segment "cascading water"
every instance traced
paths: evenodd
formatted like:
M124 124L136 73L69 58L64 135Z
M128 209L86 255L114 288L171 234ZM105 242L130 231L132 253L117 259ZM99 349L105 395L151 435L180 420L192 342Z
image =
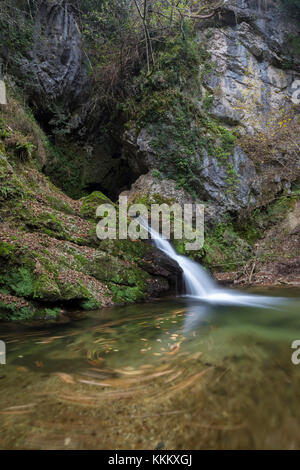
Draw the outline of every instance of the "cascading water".
M149 226L145 220L138 216L137 222L148 231L156 247L165 253L165 254L178 263L183 272L183 278L186 292L186 296L198 299L206 302L233 305L240 305L260 307L266 307L275 303L281 303L284 299L264 296L253 295L248 295L235 291L235 292L228 289L221 289L218 285L209 275L201 265L189 259L188 257L177 254L170 242Z

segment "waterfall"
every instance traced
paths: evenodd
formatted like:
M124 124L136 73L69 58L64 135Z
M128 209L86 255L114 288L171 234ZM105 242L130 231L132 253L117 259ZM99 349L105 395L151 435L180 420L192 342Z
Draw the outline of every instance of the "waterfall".
M261 307L265 307L270 306L275 303L279 304L285 299L250 294L246 294L228 289L222 289L217 284L200 264L193 261L187 257L178 254L167 239L164 238L157 232L149 226L145 219L137 216L136 221L148 231L155 246L176 262L181 268L183 272L183 278L185 286L185 296L195 298L210 303L216 303L226 305L239 305Z
M176 261L183 271L183 278L187 295L194 296L205 295L216 290L217 285L204 269L197 263L184 256L178 255L168 240L164 239L161 235L149 227L147 227L151 235L151 237L156 247L162 251L171 258Z

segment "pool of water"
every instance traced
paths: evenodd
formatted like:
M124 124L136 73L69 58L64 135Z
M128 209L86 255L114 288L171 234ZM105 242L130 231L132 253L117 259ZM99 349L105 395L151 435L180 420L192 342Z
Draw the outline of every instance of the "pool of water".
M0 448L5 449L268 449L300 449L300 365L293 365L291 343L300 337L300 291L282 290L266 292L279 298L269 308L222 305L189 299L166 299L150 303L106 309L91 313L86 319L46 329L20 328L0 325L0 339L7 343L7 365L0 365ZM287 297L283 303L279 297Z

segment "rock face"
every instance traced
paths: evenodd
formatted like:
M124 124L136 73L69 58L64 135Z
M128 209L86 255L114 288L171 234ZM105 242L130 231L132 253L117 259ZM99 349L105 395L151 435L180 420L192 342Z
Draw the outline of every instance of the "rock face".
M201 178L203 182L203 196L205 200L210 201L215 205L225 210L234 212L238 209L245 209L255 202L254 191L259 192L260 188L257 184L257 177L255 167L253 163L247 156L239 146L235 146L233 153L229 158L229 163L235 174L236 181L234 190L228 192L228 176L227 169L219 164L217 159L204 152L203 169L201 172Z
M267 203L279 192L290 187L296 176L297 160L295 156L296 146L286 149L276 143L278 151L273 160L266 167L264 158L253 158L253 150L241 143L245 136L271 135L270 126L295 106L292 101L295 91L294 85L300 78L300 61L289 46L289 36L299 36L299 21L281 12L277 1L265 2L254 0L228 0L222 10L218 20L202 22L197 25L196 41L203 46L210 57L210 71L203 62L200 68L201 86L195 96L189 89L181 91L200 111L206 108L205 100L208 96L211 104L206 111L213 121L233 133L238 138L230 151L226 150L222 160L206 146L195 153L196 162L192 174L196 188L195 196L220 215L228 212L238 215ZM35 44L28 56L20 61L20 75L26 80L31 99L40 108L49 109L49 102L58 107L66 116L72 107L72 116L68 122L68 129L81 134L80 151L67 161L68 172L75 170L70 180L80 178L80 191L99 189L115 200L121 191L129 187L141 176L154 169L160 169L162 150L154 147L157 131L154 126L139 125L133 118L122 135L108 135L103 124L103 129L99 130L101 110L96 110L95 115L89 116L88 105L77 108L78 104L84 101L88 90L83 60L82 38L76 21L76 13L71 3L52 0L46 0L39 9L35 22ZM56 173L61 177L59 158L45 162L44 171L52 177ZM166 123L165 128L165 154L171 153L177 145ZM292 171L285 173L279 161L288 161ZM189 202L190 196L189 191L186 187L185 196L181 198L181 203ZM181 153L188 160L190 155L184 148ZM116 127L118 132L122 133L123 123ZM291 139L298 139L294 131ZM170 120L175 119L170 110ZM165 125L159 122L160 129ZM163 175L169 177L166 170Z
M83 66L81 40L81 34L71 5L66 2L63 3L51 0L47 0L41 4L35 19L34 36L35 40L34 45L29 54L30 59L22 59L20 69L21 74L28 80L28 87L31 93L33 100L39 105L43 107L45 103L62 101L65 104L69 104L76 105L78 98L83 99L82 93L85 80L85 71Z
M157 167L157 155L153 151L151 146L152 136L147 129L144 128L137 134L135 129L125 131L123 137L123 141L122 152L124 160L128 161L133 175L137 178L141 175L147 173L149 169Z
M202 84L202 96L194 99L199 109L203 109L205 96L211 98L209 116L237 136L237 140L230 153L226 152L226 161L220 161L217 155L205 148L198 157L199 163L192 175L197 185L197 197L209 205L213 205L216 212L239 214L270 202L278 193L285 189L289 190L297 172L297 142L291 148L288 136L283 137L284 142L272 142L270 136L276 135L278 121L289 122L294 119L284 121L286 114L291 119L295 105L292 99L295 94L295 83L300 77L300 60L288 46L288 39L291 35L300 36L300 22L281 12L278 2L260 2L252 0L228 1L222 11L218 26L212 26L212 21L200 25L197 33L199 43L204 45L210 55L211 71L207 72L200 69ZM123 137L123 154L129 161L134 174L146 173L150 170L159 168L161 156L152 144L156 137L154 128L150 127L146 129L126 131ZM264 135L269 141L266 153L270 152L273 145L273 160L266 163L261 151L258 159L255 149L243 145L244 136L253 136L257 148L263 148ZM172 150L173 143L171 134L169 139L165 137L167 153ZM287 162L292 171L284 172L280 161ZM298 138L295 128L289 136L296 142ZM183 198L181 202L188 202L189 196ZM134 184L133 191L137 190Z
M127 196L129 202L134 202L138 198L142 196L147 196L151 200L160 199L163 201L168 201L172 203L176 202L182 205L185 203L192 203L194 202L191 196L187 192L182 189L177 189L175 180L160 180L154 176L151 171L146 174L139 177L138 180L134 183L129 191L125 191L121 193L121 196Z
M283 109L292 103L292 96L295 90L293 86L294 81L300 77L300 60L295 57L293 65L285 47L288 35L299 36L300 32L299 22L282 13L276 3L276 8L268 7L264 9L257 8L257 1L242 0L238 2L229 2L224 12L225 17L230 23L230 13L235 24L216 28L212 27L199 32L199 39L203 40L204 34L209 33L208 48L215 66L213 72L205 76L204 85L215 97L211 111L212 115L231 125L241 125L247 133L253 134L266 128L266 124ZM290 66L294 69L287 69L288 60Z

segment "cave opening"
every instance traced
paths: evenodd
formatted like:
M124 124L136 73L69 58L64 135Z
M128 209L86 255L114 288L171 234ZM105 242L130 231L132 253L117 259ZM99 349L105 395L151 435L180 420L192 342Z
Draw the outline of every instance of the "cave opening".
M69 134L63 132L56 133L57 129L61 131L62 122L53 122L57 115L52 109L39 107L34 102L30 102L30 107L35 118L49 140L56 148L58 158L52 158L43 165L42 171L69 196L76 199L96 191L100 191L113 201L117 202L120 194L124 191L130 190L132 185L142 173L133 168L130 162L131 155L124 151L122 142L116 134L107 136L103 136L103 122L96 133L80 135L76 132ZM63 173L66 178L61 182ZM83 152L78 152L78 148Z
M53 127L50 123L53 118L54 118L54 114L49 110L45 110L38 107L32 103L29 103L29 106L32 112L35 119L38 123L47 136L51 135L52 133Z

